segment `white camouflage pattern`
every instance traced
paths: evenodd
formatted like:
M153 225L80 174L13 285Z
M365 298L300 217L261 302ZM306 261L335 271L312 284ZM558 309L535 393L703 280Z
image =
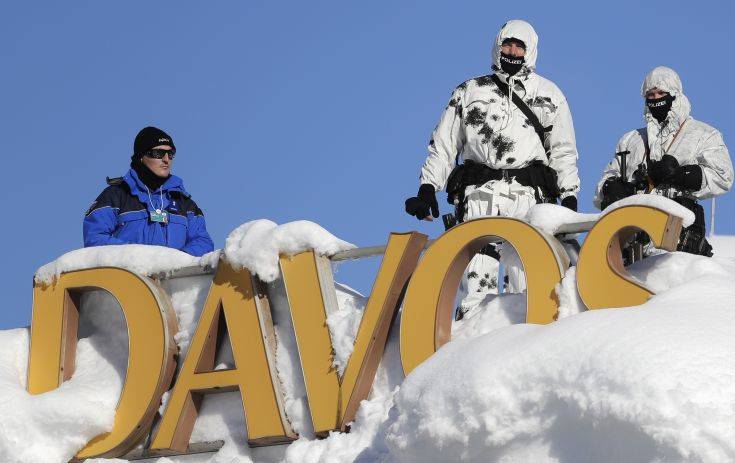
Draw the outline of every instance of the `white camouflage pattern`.
M421 183L431 184L438 191L444 188L447 178L454 167L458 155L497 169L513 169L525 167L535 160L539 160L552 167L558 173L558 185L563 197L577 194L580 184L576 163L578 157L571 114L565 97L555 84L535 73L535 66L537 54L537 36L530 24L519 20L512 20L505 24L497 36L492 53L493 62L492 71L525 101L537 116L544 127L553 126L543 145L531 124L513 102L511 95L505 97L488 75L470 79L456 88L433 134L428 148L429 154L422 168ZM510 77L500 69L500 44L507 38L517 38L526 44L525 65L515 76Z
M654 87L672 94L675 98L666 120L661 124L653 117L644 101L644 115L646 127L631 131L623 135L617 145L615 152L629 151L626 162L626 178L628 182L640 164L645 163L645 139L649 141L651 161L659 161L666 153L676 158L680 165L699 165L703 172L703 183L701 189L690 193L694 198L704 199L720 195L730 190L733 183L733 166L721 133L716 129L690 116L691 105L683 90L681 81L676 72L669 68L661 66L652 70L644 80L641 91L644 98L647 91ZM620 176L620 159L614 156L606 168L598 184L593 202L596 207L600 208L602 199L601 189L607 178ZM683 122L681 132L676 136Z

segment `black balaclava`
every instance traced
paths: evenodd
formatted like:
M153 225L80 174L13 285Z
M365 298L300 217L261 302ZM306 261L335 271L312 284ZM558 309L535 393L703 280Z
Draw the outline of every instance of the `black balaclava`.
M138 175L140 179L151 191L155 191L171 177L159 177L143 164L142 158L147 151L157 146L164 145L168 145L175 148L172 138L162 130L155 127L149 126L141 130L137 135L134 142L134 153L131 157L131 162L130 166Z
M659 123L663 123L665 121L675 99L675 97L669 94L660 98L652 99L654 98L646 98L646 105L653 116Z
M524 57L516 57L512 55L503 53L501 51L500 57L501 69L505 72L510 76L514 75L520 71L524 63Z
M500 56L500 66L502 70L510 76L513 76L521 70L525 61L524 57L516 57L510 54L506 54L501 51ZM504 45L511 42L514 42L525 50L526 47L524 42L518 39L510 38L503 41Z

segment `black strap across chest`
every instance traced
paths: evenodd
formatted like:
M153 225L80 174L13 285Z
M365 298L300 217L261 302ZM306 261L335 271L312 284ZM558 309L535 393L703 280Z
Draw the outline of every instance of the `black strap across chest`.
M540 140L545 150L545 134L553 129L553 126L544 127L539 120L535 113L530 108L521 98L520 96L513 92L512 100L515 105L525 116L532 125ZM503 83L497 75L493 74L491 78L503 94L507 97L509 93L509 88L507 84Z

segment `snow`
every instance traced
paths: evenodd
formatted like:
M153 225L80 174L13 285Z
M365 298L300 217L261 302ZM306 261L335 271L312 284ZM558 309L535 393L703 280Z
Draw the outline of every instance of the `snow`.
M334 358L333 363L340 377L343 373L354 347L354 341L358 331L364 308L367 302L367 298L347 285L336 283L339 310L328 316L327 322L334 350Z
M5 463L66 462L92 438L112 428L116 405L121 390L127 362L127 336L121 316L115 313L107 318L103 313L120 312L116 302L107 293L101 292L86 294L81 306L94 304L97 310L84 314L84 323L80 324L80 340L77 345L76 370L72 378L57 389L40 395L30 395L26 390L29 333L27 329L0 331L0 453L0 461ZM91 330L94 334L84 337Z
M581 299L577 289L576 278L576 266L572 266L566 270L565 274L560 283L556 285L555 289L559 302L559 311L557 319L565 318L587 310L587 308Z
M273 282L279 275L278 259L280 255L292 255L311 249L321 255L330 256L342 251L353 249L355 246L336 237L317 224L309 221L295 221L280 225L265 219L261 219L248 222L238 227L227 237L224 250L216 250L201 257L195 257L180 251L166 247L131 244L85 248L69 252L38 269L35 275L36 283L51 284L61 273L98 267L118 267L144 275L165 275L176 269L199 266L205 268L215 268L223 252L230 263L237 268L247 268L266 282Z
M0 462L66 462L92 437L110 430L127 365L127 333L121 311L115 299L104 291L95 291L84 295L77 355L77 369L73 378L54 391L34 397L25 392L27 371L28 329L0 331L0 401L5 418L0 424ZM313 248L317 253L330 255L353 247L312 222L294 222L280 226L262 220L248 223L235 230L228 239L225 252L235 266L247 264L265 279L278 277L277 263L279 254L292 254ZM103 266L119 267L145 275L170 275L179 268L196 266L214 268L222 254L219 250L199 258L165 247L133 245L86 248L69 252L39 269L34 277L38 283L51 284L61 273ZM243 441L245 425L239 393L224 393L205 397L192 437L195 442L225 439L226 443L212 461L252 461L251 455L258 455L258 461L281 459L285 449L279 447L250 449ZM306 436L313 436L296 346L282 283L274 282L271 288L277 343L276 361L286 397L286 408L294 429ZM184 359L211 284L212 274L162 280L162 285L169 295L178 319L179 330L175 337ZM329 320L334 338L339 340L335 363L349 357L366 299L345 285L336 287L340 311ZM227 342L217 358L218 367L233 366L232 353ZM256 235L265 228L269 229L268 235ZM76 413L69 414L71 403ZM119 461L95 459L90 461Z
M212 275L204 275L190 277L170 279L161 281L164 289L170 297L172 304L177 316L179 330L174 338L180 350L180 356L183 358L188 350L189 343L194 333L212 281Z
M713 252L716 257L722 257L726 258L735 259L735 236L719 235L715 235L707 237L713 247Z
M454 338L470 338L510 325L525 322L526 314L526 294L488 294L478 305L468 310L461 320L453 322L452 334Z
M295 432L312 439L314 435L307 403L305 382L301 370L296 338L288 306L286 294L282 278L277 281L269 285L268 291L272 309L272 315L277 342L276 351L276 366L279 379L283 387L284 399L284 409Z
M356 246L339 239L320 226L310 221L295 221L280 225L265 219L261 219L245 223L230 233L226 240L224 252L228 261L238 268L247 268L265 282L274 282L279 275L278 259L280 255L293 255L313 248L317 254L330 256L339 252L351 249Z
M561 302L559 322L544 326L522 324L525 314L525 296L508 294L488 297L453 326L453 340L392 390L385 390L364 402L350 434L334 433L324 441L301 439L287 448L288 462L369 461L411 462L416 461L720 461L735 458L734 430L730 424L734 415L735 366L730 360L735 352L735 341L726 327L735 327L735 314L729 309L735 290L720 292L735 273L735 263L675 252L646 259L633 267L632 273L662 293L638 308L586 311L576 292L576 269L572 267L556 290ZM385 368L394 352L387 351L380 368Z
M663 293L696 280L705 276L715 276L726 278L735 274L735 260L717 257L707 258L681 252L674 252L657 255L637 262L628 268L631 274L646 285L656 294Z
M637 262L628 270L657 294L645 304L632 308L587 311L576 290L576 267L569 268L555 291L560 302L559 320L549 325L525 325L525 294L489 295L452 326L452 340L404 379L401 368L398 340L400 317L395 320L370 395L361 405L350 433L332 433L327 439L314 439L294 334L277 263L278 255L296 253L312 247L327 255L352 247L313 223L302 222L280 225L259 219L237 228L229 237L223 253L234 265L243 265L270 282L268 286L276 334L276 362L288 419L301 437L290 445L250 449L245 442L245 421L238 392L205 396L192 436L192 442L224 440L226 444L215 454L149 459L158 463L332 462L493 461L727 461L735 459L735 346L733 301L735 297L735 237L713 237L716 257L708 258L681 253L665 253ZM110 429L125 372L127 356L127 333L116 301L106 293L99 291L84 295L75 375L55 391L31 397L25 390L29 334L27 328L0 332L0 462L65 462L92 437ZM129 245L86 249L68 253L37 271L37 282L51 282L61 272L103 265L124 267L145 274L170 274L175 268L217 264L219 251L199 259L169 249ZM204 303L212 274L161 280L178 316L179 330L175 337L184 357ZM335 284L339 309L326 320L334 343L334 365L340 375L346 365L367 299L347 286ZM532 210L534 224L551 233L566 221L587 221L589 216L542 204ZM681 216L687 215L664 198L648 195L632 203L654 205ZM217 356L218 367L233 365L232 354L227 346ZM89 463L123 462L96 458Z
M392 417L386 424L388 453L392 461L445 461L452 458L473 461L723 461L735 458L735 427L731 426L735 410L735 366L733 362L735 314L731 307L735 292L730 283L732 276L704 270L691 280L656 296L638 308L587 311L546 326L515 325L473 338L452 341L416 370L405 380L396 399ZM698 257L683 265L686 270L706 258Z
M153 246L134 244L127 245L103 246L78 249L67 253L55 260L39 268L35 275L35 282L50 285L61 273L98 267L117 267L125 269L144 275L149 275L167 272L177 268L200 265L201 259L175 249L159 246Z
M534 205L529 211L526 220L536 227L549 234L556 235L561 226L570 223L597 221L600 214L590 214L578 213L560 205L544 203Z
M648 206L660 209L668 213L683 219L683 227L690 226L694 221L694 213L683 206L665 197L652 194L638 194L623 199L611 204L605 210L598 214L579 213L559 205L553 204L537 204L531 207L526 217L527 221L544 232L555 235L563 225L572 223L595 222L607 214L622 207L635 205L640 206Z
M660 209L672 215L679 217L683 219L683 227L687 227L693 224L695 219L694 213L688 209L672 200L660 195L652 194L637 194L617 201L609 205L606 209L601 212L600 218L619 208L627 206L647 206Z

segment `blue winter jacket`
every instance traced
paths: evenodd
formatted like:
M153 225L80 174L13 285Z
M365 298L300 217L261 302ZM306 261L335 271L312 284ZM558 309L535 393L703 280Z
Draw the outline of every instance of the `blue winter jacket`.
M149 191L139 178L136 172L132 169L121 179L115 179L99 196L86 213L83 224L84 247L118 244L144 244L165 246L181 250L196 257L214 250L213 242L207 231L203 213L185 190L181 178L172 175L157 191ZM168 223L154 222L150 219L150 212L157 209L168 211Z

